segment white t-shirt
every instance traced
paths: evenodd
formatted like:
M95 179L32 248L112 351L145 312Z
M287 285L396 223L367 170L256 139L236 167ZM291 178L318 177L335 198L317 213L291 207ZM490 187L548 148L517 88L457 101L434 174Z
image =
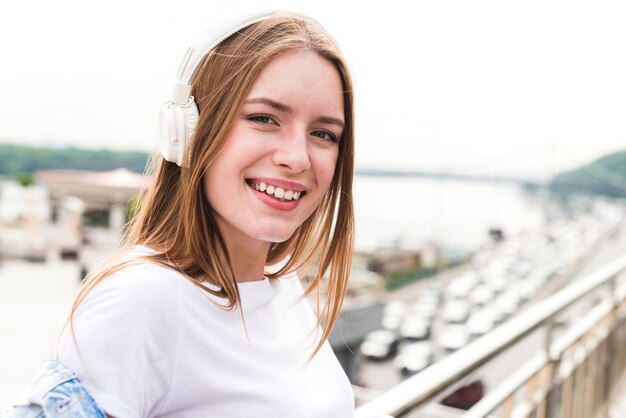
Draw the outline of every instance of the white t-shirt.
M335 418L352 417L354 413L353 393L349 382L327 342L307 366L307 360L316 345L315 316L307 301L301 298L302 288L296 277L239 283L245 327L240 310L226 311L215 305L211 300L224 304L224 300L202 291L176 272L151 263L142 263L125 269L111 276L91 291L76 312L74 323L76 346L68 325L60 339L58 360L75 371L86 388L105 412L117 418L137 417L218 418L245 417L292 418L296 417Z

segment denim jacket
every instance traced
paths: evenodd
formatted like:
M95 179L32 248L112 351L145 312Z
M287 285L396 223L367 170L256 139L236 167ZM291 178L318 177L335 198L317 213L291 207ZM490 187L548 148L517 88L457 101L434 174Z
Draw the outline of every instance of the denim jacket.
M55 360L48 360L38 370L30 383L17 398L7 415L0 414L1 418L105 418L106 414L100 409L73 372Z

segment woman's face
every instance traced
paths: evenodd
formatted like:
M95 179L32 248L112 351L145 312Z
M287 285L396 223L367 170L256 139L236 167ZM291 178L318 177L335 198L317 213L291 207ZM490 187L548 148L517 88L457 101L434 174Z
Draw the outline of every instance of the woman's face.
M329 187L335 170L344 123L344 108L341 77L333 64L312 50L298 49L281 54L270 61L253 84L243 103L240 113L219 155L207 169L203 180L207 198L216 215L217 222L227 241L244 245L249 241L280 242L287 240L318 206Z

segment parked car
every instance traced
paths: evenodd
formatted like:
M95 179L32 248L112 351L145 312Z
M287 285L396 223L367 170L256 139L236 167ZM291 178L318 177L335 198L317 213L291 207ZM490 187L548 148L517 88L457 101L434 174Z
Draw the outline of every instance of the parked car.
M508 316L507 313L503 310L496 304L492 304L482 308L480 312L484 315L488 316L492 319L495 324L499 324L509 317Z
M434 318L437 314L439 310L439 304L434 304L430 302L426 302L419 300L412 304L409 311L409 315L413 315L418 316L425 319L430 319Z
M430 336L431 324L429 320L419 316L415 315L409 315L405 320L399 330L400 337L410 340L422 340L426 339Z
M442 400L441 404L455 408L466 410L468 410L473 406L481 399L482 399L485 393L485 387L483 383L480 379L476 379L459 388Z
M475 305L482 306L486 305L494 300L495 294L493 290L486 285L481 284L478 285L470 292L469 297L470 302Z
M521 297L514 289L513 291L509 291L502 294L496 299L495 305L508 316L511 316L517 313L521 304L523 302Z
M388 330L396 333L404 321L405 318L404 315L390 314L384 314L381 321L382 327L386 330Z
M382 327L387 330L396 332L404 321L408 310L408 303L403 301L396 300L388 302L383 311L382 322Z
M510 283L506 275L490 273L485 275L484 282L486 286L490 289L496 294L498 294L506 290Z
M407 302L402 301L398 300L394 300L387 303L384 308L383 313L385 315L397 315L402 316L406 314L408 310L409 306Z
M486 315L481 311L477 311L471 314L466 324L468 330L471 335L476 337L487 333L493 329L496 325L492 316Z
M400 351L398 355L394 360L394 366L402 373L406 375L411 375L420 371L433 363L435 356L435 351L433 343L426 341L421 341L404 346Z
M398 339L395 332L383 329L373 331L368 334L361 345L360 348L361 353L369 360L376 360L380 361L385 360L395 355L398 349Z
M469 303L463 300L451 300L444 305L441 314L441 318L445 321L449 323L462 323L466 321L470 313L470 307Z
M448 351L454 351L463 347L470 342L470 335L465 325L455 324L445 326L437 338L437 344L442 348Z
M479 276L474 272L468 272L459 276L454 279L447 285L446 290L446 295L451 298L462 298L466 296L470 291L473 287L477 285L479 281Z

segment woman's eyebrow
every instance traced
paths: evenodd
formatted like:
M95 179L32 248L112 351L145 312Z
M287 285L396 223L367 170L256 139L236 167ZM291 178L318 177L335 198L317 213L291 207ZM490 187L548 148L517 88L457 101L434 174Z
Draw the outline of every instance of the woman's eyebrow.
M292 114L294 109L286 105L265 97L257 97L259 98L254 98L244 101L244 104L248 104L261 103L266 104L275 109L282 112Z
M341 128L344 129L345 126L344 121L338 118L330 117L326 116L322 116L317 119L318 123L331 124L337 125Z

